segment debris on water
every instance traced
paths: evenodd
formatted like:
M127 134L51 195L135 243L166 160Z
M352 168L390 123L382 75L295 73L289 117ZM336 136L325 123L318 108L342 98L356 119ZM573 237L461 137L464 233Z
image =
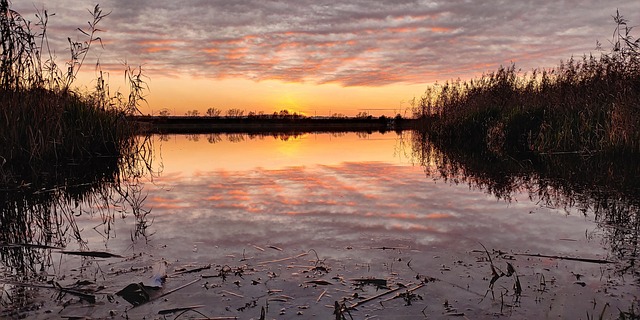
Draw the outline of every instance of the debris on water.
M358 278L354 279L349 280L353 282L354 282L359 286L368 285L372 285L376 287L378 289L388 289L387 285L387 281L386 279L374 278Z
M222 293L234 296L240 298L244 298L244 296L236 293L234 293L230 291L225 290L221 290Z
M89 257L104 258L123 258L123 256L118 255L107 252L95 251L70 251L60 250L62 251L58 251L63 254L74 255Z
M151 278L146 285L149 286L159 288L163 286L166 280L167 276L166 267L167 267L167 263L165 260L161 260L153 265L153 273Z
M204 307L204 305L196 305L194 306L182 307L178 307L169 309L165 309L158 311L158 314L163 315L173 314L174 313L188 311Z
M137 306L148 302L152 299L152 295L155 295L160 288L154 287L146 286L142 283L132 283L115 293L121 297L134 306Z
M304 282L307 283L318 285L332 285L332 283L325 280L311 280L309 281Z
M189 269L185 268L182 268L173 273L169 275L168 276L172 277L183 274L193 273L205 270L207 270L211 268L211 264L207 264L209 265L202 266Z
M291 260L302 257L308 255L308 253L306 252L304 252L297 255L289 257L273 260L259 262L258 265L262 265L272 263L282 262L284 261Z
M603 264L614 264L615 262L613 261L601 259L585 258L575 257L563 256L553 255L537 254L515 253L515 255L525 256L532 257L536 257L552 259L566 260L584 262L588 263Z
M327 292L327 291L325 288L321 294L320 294L316 300L316 303L318 303Z
M120 296L128 302L135 306L137 306L168 295L182 289L195 283L201 279L196 279L189 282L178 287L172 289L168 291L163 292L163 287L159 287L145 286L142 282L136 283L132 283L128 285L124 288L117 292L116 291L116 295Z

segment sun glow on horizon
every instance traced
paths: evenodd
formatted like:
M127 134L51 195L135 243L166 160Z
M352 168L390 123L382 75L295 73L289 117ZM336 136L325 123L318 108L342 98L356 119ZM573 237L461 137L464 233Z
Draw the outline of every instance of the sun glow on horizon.
M210 79L184 76L176 78L151 75L149 79L149 93L146 104L141 105L142 114L156 114L163 109L169 110L172 115L184 115L187 111L196 109L203 115L209 107L213 107L225 111L232 108L237 108L245 111L245 115L251 112L269 114L286 110L291 114L295 113L311 116L328 116L337 113L353 116L363 109L394 109L401 110L409 107L408 101L415 97L420 97L428 84L397 84L378 87L345 87L335 84L292 83L275 80L256 81L236 78L222 79Z

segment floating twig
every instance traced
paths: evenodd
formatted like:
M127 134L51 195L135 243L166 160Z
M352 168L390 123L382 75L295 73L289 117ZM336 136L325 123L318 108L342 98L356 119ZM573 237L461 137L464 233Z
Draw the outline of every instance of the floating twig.
M239 298L244 298L244 296L236 293L234 293L230 291L225 290L221 290L221 292L231 295L235 296Z
M62 251L58 251L63 254L74 255L91 257L104 258L123 258L123 256L118 255L107 252L95 251L68 251L60 250Z
M183 274L198 272L203 270L207 270L211 268L211 264L208 264L208 265L200 267L197 267L192 269L188 269L172 273L173 274L168 275L168 277L171 277Z
M405 288L401 286L384 292L366 299L360 301L350 306L346 306L346 310L356 309L355 308L361 305L384 296Z
M179 312L187 311L195 309L204 307L204 305L194 305L196 306L180 307L168 309L165 309L158 311L158 314L163 315L171 314Z
M320 294L316 300L316 303L318 303L326 293L327 291L325 288L321 294Z
M200 279L200 278L194 280L180 286L166 292L156 298L160 298L168 295L182 289L195 283L201 280Z
M372 278L357 278L353 279L348 280L354 282L355 282L360 285L373 285L379 288L383 288L387 287L387 281L386 279Z
M318 280L312 280L304 282L307 283L318 285L332 285L332 283L328 281L320 279L316 279Z
M579 258L564 256L551 255L535 254L515 253L515 255L524 256L535 257L546 258L555 259L566 260L583 262L601 264L612 264L616 262L612 261L600 259L580 258Z

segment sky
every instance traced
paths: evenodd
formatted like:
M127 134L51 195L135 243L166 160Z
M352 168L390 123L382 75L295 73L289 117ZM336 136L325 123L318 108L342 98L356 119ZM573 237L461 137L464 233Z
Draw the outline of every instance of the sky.
M632 24L640 24L640 0L539 1L401 0L364 1L290 0L185 0L106 0L99 3L104 13L111 12L99 25L103 48L95 46L90 52L77 85L91 87L97 58L109 76L112 90L127 91L122 82L125 61L132 66L142 66L149 89L146 93L147 103L140 108L143 113L155 113L164 108L177 115L196 109L202 113L211 106L226 111L231 108L270 113L284 109L309 115L354 114L364 111L374 115L403 113L413 97L420 97L429 84L456 79L468 80L512 63L524 71L554 67L561 61L591 53L596 54L596 40L607 47L615 26L612 17L618 9ZM60 65L68 58L67 37L83 41L82 35L76 28L86 28L95 3L78 0L49 0L45 1L13 0L12 8L34 22L36 9L50 13L47 35Z

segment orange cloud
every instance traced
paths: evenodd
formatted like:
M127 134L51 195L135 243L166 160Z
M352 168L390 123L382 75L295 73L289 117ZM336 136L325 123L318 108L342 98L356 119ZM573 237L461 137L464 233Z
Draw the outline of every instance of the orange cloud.
M151 47L149 48L143 48L142 51L148 53L154 53L158 52L175 50L177 48L173 47Z
M452 28L444 27L431 27L430 30L431 31L435 33L444 33L453 31L453 29Z

